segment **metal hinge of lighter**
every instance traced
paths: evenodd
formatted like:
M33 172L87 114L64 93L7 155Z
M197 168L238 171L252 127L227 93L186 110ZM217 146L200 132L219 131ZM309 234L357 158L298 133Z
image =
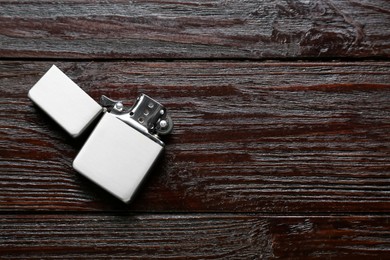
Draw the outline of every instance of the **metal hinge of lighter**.
M80 173L126 203L130 201L138 187L164 148L164 143L160 140L159 135L166 135L172 131L173 123L166 110L161 104L146 95L142 94L138 97L136 102L131 108L125 108L122 102L109 99L105 96L101 96L101 106L96 102L58 68L54 64L46 73L30 90L28 94L29 98L73 137L78 137L102 112L103 115L95 127L73 162L73 168Z

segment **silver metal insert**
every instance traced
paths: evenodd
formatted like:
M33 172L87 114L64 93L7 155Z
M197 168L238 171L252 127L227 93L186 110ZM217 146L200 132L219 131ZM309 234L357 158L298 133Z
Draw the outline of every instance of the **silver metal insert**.
M126 108L121 101L114 100L107 97L103 95L101 98L101 104L108 112L124 122L130 125L146 134L153 136L155 138L160 136L158 135L165 135L170 133L173 128L173 124L172 120L168 114L165 107L155 100L144 94L141 94L137 99L135 104L131 108Z

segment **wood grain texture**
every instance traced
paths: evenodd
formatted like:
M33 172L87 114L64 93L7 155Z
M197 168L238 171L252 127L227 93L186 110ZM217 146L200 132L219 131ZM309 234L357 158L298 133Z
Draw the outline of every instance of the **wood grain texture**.
M0 0L0 259L333 259L390 259L390 2L386 0L209 0L204 1L160 0ZM97 101L102 94L131 102L140 93L147 93L167 106L175 123L174 133L166 139L166 151L130 205L123 204L75 172L71 167L72 161L88 135L73 140L27 98L27 91L53 63L58 66Z
M40 259L44 258L69 259L105 259L109 258L132 259L173 259L267 259L286 258L291 259L314 258L339 259L349 257L387 259L390 251L390 228L388 216L376 217L315 217L311 216L285 217L208 214L195 215L191 214L181 215L142 214L138 215L36 215L26 216L4 215L0 217L0 258L9 259Z
M0 0L0 56L10 58L110 58L252 58L256 59L273 58L316 58L321 57L342 58L389 57L390 53L390 3L386 0L371 1L367 0L320 0L316 1L300 0L271 0L227 1L223 0L199 1L157 1L151 0L117 1L63 1L57 2L36 0L20 1Z
M166 152L144 185L139 195L130 206L122 205L76 173L70 165L83 141L74 141L28 100L27 91L50 66L49 62L3 62L0 66L0 210L61 210L86 211L94 210L180 211L247 212L389 212L390 206L390 62L318 63L159 62L66 62L56 64L96 100L103 94L116 99L131 100L143 92L159 100L169 108L175 123L174 133L166 140Z

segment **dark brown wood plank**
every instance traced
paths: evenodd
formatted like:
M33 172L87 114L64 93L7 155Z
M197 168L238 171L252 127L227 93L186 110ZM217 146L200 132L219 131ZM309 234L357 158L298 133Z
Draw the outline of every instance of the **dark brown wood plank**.
M165 154L133 203L126 207L81 177L71 168L71 164L82 142L73 140L32 104L27 97L27 91L52 64L48 62L2 62L0 68L0 210L104 210L179 211L306 212L389 212L390 206L390 62L326 63L248 63L226 62L114 62L110 63L88 62L67 62L56 64L97 101L102 93L116 99L132 100L140 93L146 93L160 101L170 109L175 123L174 133L166 140L167 146Z
M43 1L37 0L19 1L1 0L0 5L0 56L11 58L168 58L310 58L326 57L339 58L390 57L390 3L386 0L369 1L365 0L289 0L279 1L273 0L259 1L255 0L245 1L158 1L150 0L120 1Z
M65 215L5 215L0 217L0 258L39 259L46 258L74 259L84 258L105 259L114 257L128 259L180 258L191 259L265 259L282 258L297 259L318 257L329 259L351 257L378 259L387 259L390 253L390 228L388 216L378 217L283 217L209 214L203 215L166 215L111 215L105 216Z

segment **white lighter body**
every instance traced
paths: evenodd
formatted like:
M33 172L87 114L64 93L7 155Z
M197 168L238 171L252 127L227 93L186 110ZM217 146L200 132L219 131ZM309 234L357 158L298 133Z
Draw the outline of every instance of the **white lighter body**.
M153 99L143 94L138 97L136 102L131 108L125 108L121 101L114 101L102 95L101 106L89 96L76 84L59 69L54 64L46 73L30 90L28 94L29 98L73 137L77 137L102 114L102 116L73 162L74 169L119 199L126 203L130 202L139 186L163 150L165 145L158 136L168 134L172 131L173 123L166 110L162 105Z

